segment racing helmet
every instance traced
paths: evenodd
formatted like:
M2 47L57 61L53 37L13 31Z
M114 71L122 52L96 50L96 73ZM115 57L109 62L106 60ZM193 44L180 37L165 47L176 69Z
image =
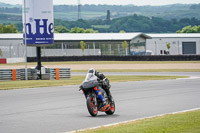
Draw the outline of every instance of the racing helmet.
M96 74L96 70L94 68L90 68L88 71L88 73L91 73L95 75Z

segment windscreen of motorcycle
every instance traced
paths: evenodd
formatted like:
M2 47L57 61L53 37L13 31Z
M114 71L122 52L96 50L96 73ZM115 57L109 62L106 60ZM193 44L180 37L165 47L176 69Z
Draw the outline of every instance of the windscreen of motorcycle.
M96 80L97 82L97 76L96 76L92 73L87 73L85 80L85 81Z
M92 73L88 73L86 76L85 80L82 84L83 88L91 88L96 86L97 85L98 85L97 77Z

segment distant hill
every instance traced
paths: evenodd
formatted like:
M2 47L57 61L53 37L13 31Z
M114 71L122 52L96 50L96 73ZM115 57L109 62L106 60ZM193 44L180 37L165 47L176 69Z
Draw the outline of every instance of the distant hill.
M154 16L155 17L160 17L166 19L171 19L175 18L177 19L186 18L184 17L190 18L194 17L200 19L200 8L198 8L198 4L194 5L188 4L172 4L174 5L158 6L143 6L127 5L123 6L117 5L85 5L81 6L82 16L83 19L96 19L100 18L101 19L105 19L106 14L107 10L110 10L112 19L113 18L117 18L131 15L136 14L145 16L150 17ZM61 18L64 20L73 20L78 17L73 18L69 17L71 13L76 13L77 11L77 6L63 5L58 5L54 6L55 17L59 19ZM194 7L196 8L191 8ZM88 17L91 16L93 17Z
M8 4L6 3L0 2L0 7L2 7L7 8L5 7L10 8L17 7L21 8L21 5L17 4L17 5Z
M178 19L185 18L190 18L194 17L198 19L200 19L200 4L172 4L174 5L156 6L144 6L126 5L120 6L122 5L82 5L81 8L81 15L82 19L88 20L89 19L105 19L106 17L107 10L110 10L112 19L131 15L135 14L150 17L160 17L164 19L168 19L169 20L174 18ZM77 10L78 12L77 6L73 5L55 5L54 8L54 17L57 19L66 20L70 21L77 20ZM12 13L16 14L21 15L21 5L13 5L0 2L0 14L4 13L5 14Z
M173 33L185 26L190 25L194 26L195 25L200 25L200 19L192 18L183 18L179 20L176 19L168 20L161 18L157 17L153 17L151 18L143 16L139 16L135 14L135 15L128 16L115 19L113 19L110 23L109 31L112 32L118 32L122 30L126 31L127 32L135 32L156 33ZM99 31L101 30L103 29L99 29ZM97 28L96 30L98 30Z
M11 7L12 5L1 2L0 3L0 7Z
M54 10L55 26L61 25L69 29L76 27L78 27L86 29L91 28L100 32L120 32L122 29L126 32L136 32L159 33L174 33L178 30L182 29L185 26L189 25L193 26L196 25L200 25L200 4L193 4L195 5L187 4L173 4L175 5L157 6L140 6L128 5L124 6L114 5L83 5L81 8L81 19L77 21L77 10L78 12L77 6L71 5L55 5ZM22 10L20 5L13 5L2 3L0 3L0 24L15 24L18 30L18 31L22 31ZM110 10L111 14L111 20L107 21L106 16L107 10Z

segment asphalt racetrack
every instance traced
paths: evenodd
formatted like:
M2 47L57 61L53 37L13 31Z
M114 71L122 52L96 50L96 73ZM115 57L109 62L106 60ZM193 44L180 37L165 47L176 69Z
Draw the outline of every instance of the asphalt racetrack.
M85 99L81 92L78 91L78 85L71 86L53 87L34 88L14 90L4 90L0 91L0 133L60 133L65 132L98 126L140 118L179 111L191 109L200 107L200 73L178 73L181 75L189 75L193 77L188 79L164 80L148 81L130 82L112 83L111 91L116 103L116 110L115 115L109 116L104 113L99 112L98 116L94 118L90 116L87 110Z

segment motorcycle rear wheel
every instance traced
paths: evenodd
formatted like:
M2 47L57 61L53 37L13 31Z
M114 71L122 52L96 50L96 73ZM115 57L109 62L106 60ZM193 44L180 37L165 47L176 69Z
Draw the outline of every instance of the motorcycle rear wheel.
M94 117L97 116L98 112L98 110L97 103L95 102L97 102L95 98L96 97L88 96L87 99L86 103L87 101L87 107L90 114L90 115Z

